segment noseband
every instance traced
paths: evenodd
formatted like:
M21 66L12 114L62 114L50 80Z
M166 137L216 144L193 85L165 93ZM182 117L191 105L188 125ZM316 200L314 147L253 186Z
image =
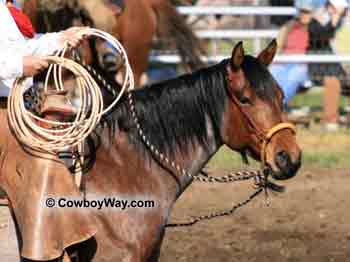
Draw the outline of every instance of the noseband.
M228 93L231 100L235 103L237 107L246 120L247 120L249 128L253 134L257 137L260 143L261 146L260 157L262 169L266 167L267 155L267 148L273 137L278 133L284 130L289 129L295 136L296 132L296 126L291 123L284 122L280 123L277 124L268 130L261 130L256 123L251 117L248 112L243 109L238 100L229 90ZM230 80L228 80L229 82L230 84Z

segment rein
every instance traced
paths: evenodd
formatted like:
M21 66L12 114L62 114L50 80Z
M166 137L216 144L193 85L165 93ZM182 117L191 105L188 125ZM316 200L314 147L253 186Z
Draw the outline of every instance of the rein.
M184 223L176 223L164 225L167 227L178 227L191 226L203 220L209 220L214 218L232 215L236 210L248 204L264 190L266 197L268 196L268 189L279 192L282 192L284 188L268 181L268 178L270 170L265 168L266 162L266 149L273 136L282 130L287 129L291 129L295 133L295 128L292 124L286 123L282 123L275 126L268 131L266 135L259 130L249 116L239 105L237 100L235 100L242 113L247 119L252 128L258 132L257 135L262 144L262 148L261 155L264 157L260 160L263 162L262 169L264 171L248 171L233 173L221 177L203 176L203 172L196 174L191 174L174 161L172 161L162 153L149 141L141 127L135 109L135 107L131 91L128 95L129 104L133 119L138 131L138 133L144 143L151 152L157 161L165 168L174 173L178 173L184 176L186 176L198 182L213 183L228 183L252 179L255 178L255 185L257 188L255 192L249 196L246 200L241 202L234 206L229 210L213 213L193 218L191 221Z
M135 110L135 106L131 92L128 92L128 102L134 123L135 123L138 133L143 142L150 151L155 159L165 168L174 174L177 173L190 178L196 182L209 183L230 183L254 179L256 190L245 200L235 205L229 210L219 212L215 212L210 214L197 217L186 223L177 223L167 224L166 227L179 227L190 226L204 220L208 220L219 217L232 215L236 210L248 204L256 197L264 191L267 197L267 190L269 189L276 192L283 192L285 188L268 181L269 171L266 167L263 171L240 171L219 177L207 175L203 171L197 174L191 174L174 161L172 161L157 149L149 140L146 136L140 124ZM266 135L259 132L262 143L262 153L265 164L266 148L272 137L280 131L286 129L292 129L295 133L295 127L288 123L282 123L275 126L268 131ZM105 80L91 67L83 63L84 67L93 75L99 79ZM249 123L253 126L255 130L260 130L255 127L254 123L248 115L239 107L242 112L247 118ZM102 82L107 90L113 90L112 86L106 81L102 81ZM237 99L235 103L239 106Z

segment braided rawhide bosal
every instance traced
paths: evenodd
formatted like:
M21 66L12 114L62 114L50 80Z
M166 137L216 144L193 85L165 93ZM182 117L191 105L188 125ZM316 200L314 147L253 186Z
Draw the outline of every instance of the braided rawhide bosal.
M165 158L163 154L159 153L159 151L155 149L147 139L142 130L136 114L131 92L128 93L129 102L134 122L137 127L139 135L144 143L155 157L156 157L158 161L164 161L169 165L176 169L176 171L193 179L197 182L208 183L229 183L254 179L255 181L256 191L245 200L235 205L229 210L213 213L193 218L191 221L184 223L175 223L167 224L166 227L178 227L191 226L203 220L210 220L218 217L229 216L233 214L238 209L248 204L249 203L262 192L265 191L267 197L267 190L270 189L277 192L283 192L284 188L268 181L268 176L269 170L265 168L264 172L258 171L240 171L219 177L214 177L209 175L202 171L198 174L193 175L189 173L174 162L170 162L168 158ZM84 62L79 56L75 54L75 59L80 63L93 75L100 80L107 90L113 93L114 90L110 84L95 70Z
M218 177L207 175L203 176L203 172L194 175L188 174L183 168L182 173L179 168L177 171L192 178L197 182L214 183L230 183L239 181L248 180L254 178L261 177L261 171L238 171L224 176ZM115 90L94 68L87 64L86 64L84 60L80 58L78 54L75 51L73 54L74 59L87 69L87 71L101 82L108 91L115 95ZM138 124L138 119L133 106L131 110L134 120L138 129L138 132L143 141L147 145L152 145L148 140L147 142L146 136L143 135L144 133ZM159 157L159 161L162 159L157 149L156 151L154 146L148 146L152 153ZM133 104L133 103L130 91L128 94L129 100L129 105ZM172 166L180 166L172 162Z
M171 160L162 153L157 149L155 147L147 138L143 130L142 129L137 116L131 92L129 92L128 95L130 109L134 121L138 131L138 133L144 143L158 161L163 164L173 172L189 177L195 181L209 183L229 183L234 182L251 179L252 178L261 177L261 171L239 171L235 173L231 173L227 175L221 177L207 176L203 176L203 172L196 174L192 174L183 168L178 164Z
M165 167L170 169L170 171L181 174L188 177L192 178L194 181L210 183L227 183L241 181L250 179L255 178L258 189L246 200L235 205L231 209L226 211L216 212L210 214L197 217L188 222L182 223L175 223L167 224L166 227L178 227L191 226L201 221L206 220L210 220L214 218L232 215L237 209L246 205L262 192L265 191L267 197L267 189L270 184L267 179L268 179L268 173L265 171L263 175L260 171L248 171L233 173L222 177L204 176L202 172L196 174L192 174L187 171L178 164L171 160L163 154L159 152L151 142L147 138L141 127L140 123L135 110L135 106L133 100L131 91L128 94L129 103L132 116L138 131L139 135L144 143L149 149L153 155L161 164L165 163Z

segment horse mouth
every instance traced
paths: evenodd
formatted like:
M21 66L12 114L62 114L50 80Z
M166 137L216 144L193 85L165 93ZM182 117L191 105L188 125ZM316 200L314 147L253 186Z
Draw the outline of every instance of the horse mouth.
M269 170L270 168L272 178L276 180L287 180L292 178L296 176L298 171L299 170L301 166L301 162L298 161L297 163L289 165L286 167L282 169L275 170L268 165Z
M297 175L297 173L301 166L301 153L295 163L292 163L292 161L289 161L285 166L281 167L277 165L271 165L270 163L266 163L265 167L273 179L278 180L287 180L292 178ZM260 155L253 150L249 148L245 148L244 152L248 153L246 154L248 155L254 159L258 160L260 159Z

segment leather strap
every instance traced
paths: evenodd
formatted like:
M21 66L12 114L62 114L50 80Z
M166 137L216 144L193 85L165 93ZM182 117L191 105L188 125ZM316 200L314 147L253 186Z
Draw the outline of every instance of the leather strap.
M296 127L292 123L282 122L277 124L271 128L266 132L261 130L256 124L255 122L250 116L241 106L239 102L235 96L228 89L229 96L231 100L235 103L239 110L246 119L248 122L248 126L261 143L261 153L260 151L261 163L263 169L266 165L266 158L267 148L270 142L274 135L275 135L281 131L287 129L291 130L295 135L296 133ZM227 82L230 82L229 78Z

